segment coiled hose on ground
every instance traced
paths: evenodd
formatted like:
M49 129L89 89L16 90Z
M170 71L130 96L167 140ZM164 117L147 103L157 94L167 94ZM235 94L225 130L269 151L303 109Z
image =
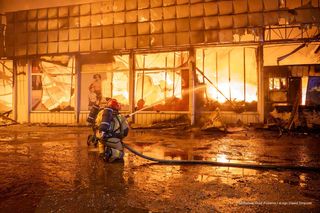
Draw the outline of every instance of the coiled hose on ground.
M134 154L142 158L155 162L159 164L174 165L186 165L190 164L194 165L198 164L199 165L206 165L222 167L235 167L240 168L255 169L276 170L292 170L303 171L320 172L320 167L314 167L294 165L278 165L266 164L262 165L258 164L233 163L228 163L211 161L195 160L171 160L159 159L147 156L137 151L131 147L124 143L123 142L123 146L128 150Z

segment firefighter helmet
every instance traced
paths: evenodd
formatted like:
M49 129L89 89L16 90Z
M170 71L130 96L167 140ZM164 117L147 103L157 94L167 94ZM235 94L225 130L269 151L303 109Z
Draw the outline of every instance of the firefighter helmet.
M119 111L121 108L121 106L119 102L115 99L109 99L107 103L107 107L112 109L115 110Z

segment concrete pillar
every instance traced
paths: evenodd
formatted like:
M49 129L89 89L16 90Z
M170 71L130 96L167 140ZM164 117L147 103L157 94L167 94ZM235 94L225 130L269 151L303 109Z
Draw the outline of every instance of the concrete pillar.
M16 61L16 80L17 78L16 85L16 91L17 96L16 97L17 121L20 123L25 123L29 122L29 115L30 109L29 96L31 99L31 93L28 93L31 91L29 87L30 76L29 67L28 61L25 59L18 59L20 60L15 59Z
M129 113L131 113L135 111L135 103L134 105L135 100L134 97L135 93L134 88L135 74L134 70L135 72L134 55L132 51L129 56L129 92ZM134 116L131 118L134 123Z
M189 52L189 108L190 124L193 125L195 124L195 90L194 92L195 84L195 62L196 58L195 53L195 51L192 47Z
M265 113L264 104L265 100L264 99L265 92L264 83L263 62L263 44L261 43L259 43L259 45L257 49L257 54L258 78L258 105L259 121L260 123L264 123L264 111Z
M74 70L76 78L75 86L75 101L76 99L75 108L75 115L76 123L78 124L80 121L80 116L81 94L81 69L80 65L79 56L77 55L75 56L74 57Z

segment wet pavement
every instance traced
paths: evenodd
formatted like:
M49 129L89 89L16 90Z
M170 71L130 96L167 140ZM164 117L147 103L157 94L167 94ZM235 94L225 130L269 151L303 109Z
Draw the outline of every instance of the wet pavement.
M98 157L98 148L86 146L86 137L90 132L90 128L22 126L0 127L0 212L318 212L320 208L320 174L313 172L270 170L259 170L225 167L215 167L203 165L157 165L126 152L124 163L108 164ZM229 134L201 132L196 130L167 129L165 130L132 130L125 142L144 154L161 159L208 160L223 162L234 162L260 164L299 165L320 167L320 138L315 136L285 136L278 138L277 132L245 130Z

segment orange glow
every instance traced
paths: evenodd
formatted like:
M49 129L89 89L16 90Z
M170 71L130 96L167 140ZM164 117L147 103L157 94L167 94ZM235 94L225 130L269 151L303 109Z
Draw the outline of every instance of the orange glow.
M223 103L227 100L225 97L233 101L241 101L245 100L247 102L257 101L257 69L255 47L216 47L218 48L197 49L197 55L196 64L198 69L203 70L206 77L210 79L214 86L210 83L200 74L198 74L198 80L201 82L205 82L207 86L207 92L208 98ZM216 86L223 94L217 91Z
M308 82L308 77L304 76L306 77L302 77L302 105L305 105L306 103L306 97Z

